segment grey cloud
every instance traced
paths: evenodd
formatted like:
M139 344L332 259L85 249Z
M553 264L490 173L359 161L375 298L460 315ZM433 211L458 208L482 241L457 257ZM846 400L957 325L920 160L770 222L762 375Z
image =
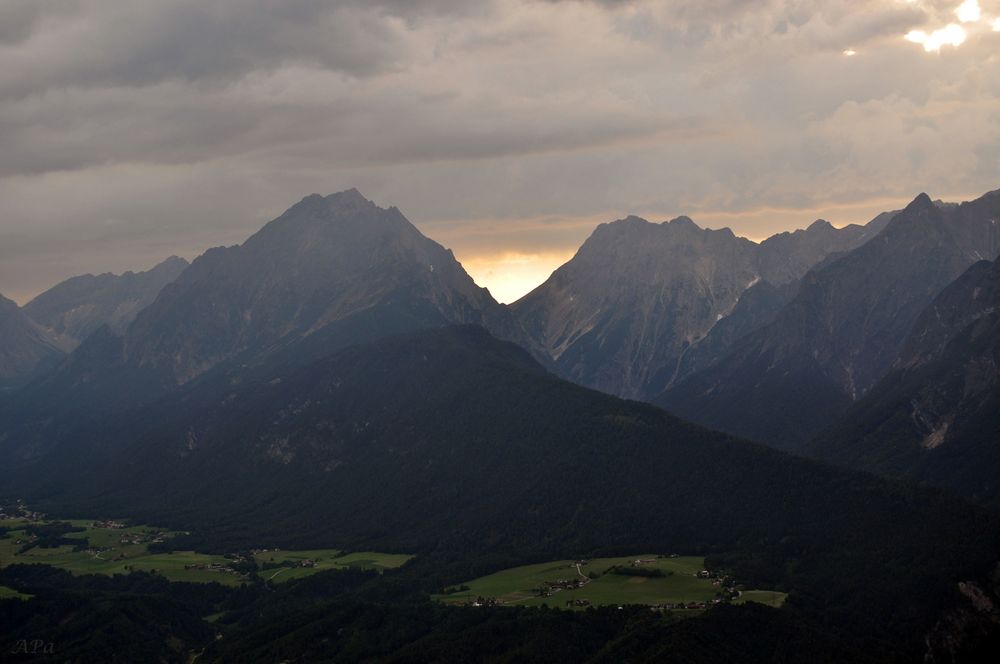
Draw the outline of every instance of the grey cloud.
M0 46L7 44L17 44L29 38L42 24L46 19L59 18L74 14L79 8L79 2L75 0L6 0L0 7Z
M3 57L8 64L0 75L0 96L9 98L37 94L54 88L108 86L143 87L174 79L224 84L256 70L272 70L291 64L307 64L361 77L388 71L399 65L409 54L404 25L365 3L330 3L317 0L288 0L278 3L261 0L219 0L209 3L192 0L165 2L145 0L123 3L112 0L91 0L87 11L63 17L43 33L9 47Z
M210 245L236 243L304 194L357 187L383 205L397 205L422 228L462 252L566 250L584 239L593 223L634 212L656 219L683 213L731 218L737 231L758 236L777 229L762 213L751 223L726 215L773 206L806 209L861 200L905 200L923 188L944 196L994 190L1000 130L1000 76L990 59L1000 47L1000 34L975 34L963 48L930 57L901 37L910 27L939 20L958 3L920 3L922 10L896 0L729 0L627 1L459 0L289 1L241 0L77 0L73 3L9 0L0 5L0 291L23 295L78 272L144 268L172 252L191 257ZM839 55L848 46L860 51L853 59Z
M925 11L916 5L876 0L679 0L671 3L644 5L645 9L619 22L621 29L638 39L686 49L708 48L713 58L723 57L729 64L740 65L740 59L733 57L736 52L751 56L762 49L783 51L789 55L798 55L817 50L843 50L847 44L859 45L888 36L897 37L910 28L928 20Z
M0 177L36 174L120 162L176 164L192 163L254 153L268 153L268 158L345 167L423 161L483 159L556 150L580 150L634 139L686 140L730 130L707 118L652 113L639 109L584 107L568 113L545 103L505 105L501 99L455 101L452 97L391 91L372 95L352 95L346 87L332 99L307 97L290 104L279 98L260 98L229 90L194 95L188 86L167 83L134 95L121 89L61 92L0 106Z

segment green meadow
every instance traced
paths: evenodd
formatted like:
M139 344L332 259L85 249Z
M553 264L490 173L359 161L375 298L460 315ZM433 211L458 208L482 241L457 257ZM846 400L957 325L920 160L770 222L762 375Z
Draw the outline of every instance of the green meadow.
M18 519L0 521L7 533L0 536L0 568L15 564L46 564L64 569L74 574L127 574L133 571L155 572L172 581L213 582L234 586L246 581L248 577L223 569L209 569L213 565L227 568L230 562L225 556L183 551L151 553L148 544L155 538L166 539L177 534L145 525L111 528L95 526L93 520L75 520L61 521L85 529L63 535L68 540L87 540L87 550L74 550L74 545L68 544L45 548L36 546L24 552L20 551L29 537L26 529L31 523ZM324 570L351 568L382 570L399 567L413 557L408 555L373 552L358 552L346 554L336 549L312 550L273 550L254 553L254 560L259 567L258 575L261 579L279 582L311 575ZM0 598L9 597L13 590L0 591ZM47 520L38 525L55 523ZM302 565L310 560L311 566Z
M13 598L18 599L28 599L32 596L25 594L21 593L13 589L9 588L5 586L0 586L0 600Z
M224 556L195 553L191 551L177 551L170 553L151 553L148 549L148 541L137 543L123 543L121 539L137 537L150 540L158 536L165 538L177 534L142 525L119 528L96 528L90 520L67 520L74 526L84 527L84 531L67 533L65 537L70 540L87 538L89 550L74 551L74 545L66 544L50 548L35 547L23 552L18 540L27 541L26 520L8 520L0 522L9 531L0 540L0 567L16 564L47 564L64 569L75 575L92 574L127 574L133 571L155 572L173 581L208 582L216 581L225 585L240 585L242 578L234 573L191 568L185 570L185 566L218 564L225 565L229 563Z
M578 568L573 560L562 560L507 569L452 587L449 593L435 596L436 600L450 604L469 604L480 598L494 599L501 605L535 606L546 605L556 607L580 609L586 606L617 606L629 604L654 605L700 602L711 603L721 589L709 578L698 578L697 574L704 569L704 558L691 556L659 557L653 553L632 556L591 559ZM737 602L755 601L777 607L783 603L785 595L779 592L750 590L743 592ZM592 579L580 588L552 589L550 583L578 579L581 574ZM614 566L640 569L650 573L658 569L663 576L622 575L610 572ZM542 596L539 591L547 587L549 596ZM581 606L577 600L590 602Z
M581 588L559 590L546 597L539 596L538 591L545 583L580 578L574 560L562 560L508 569L464 583L469 589L435 597L446 603L469 603L478 597L496 598L501 605L537 606L544 604L563 607L576 600L588 600L592 606L635 604L655 605L668 603L711 602L718 590L711 579L697 579L697 573L703 569L704 559L700 557L658 557L652 553L633 556L591 559L579 568L584 576L595 577ZM630 567L635 560L649 561L638 566L645 570L660 570L665 576L627 576L609 573L613 566Z

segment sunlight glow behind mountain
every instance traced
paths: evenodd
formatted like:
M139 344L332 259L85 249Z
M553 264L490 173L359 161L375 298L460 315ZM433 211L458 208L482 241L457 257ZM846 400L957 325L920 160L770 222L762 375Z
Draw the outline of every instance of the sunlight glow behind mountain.
M487 287L495 299L501 303L510 304L526 294L546 280L554 270L571 258L574 252L571 250L537 253L505 252L501 254L480 256L462 261L462 265L478 284Z

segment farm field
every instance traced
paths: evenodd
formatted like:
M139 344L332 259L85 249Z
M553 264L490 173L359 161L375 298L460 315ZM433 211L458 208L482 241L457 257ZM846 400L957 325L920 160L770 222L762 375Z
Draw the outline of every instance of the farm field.
M218 582L225 585L235 586L248 580L247 575L236 573L228 567L235 561L222 555L212 555L186 551L155 553L149 551L149 543L167 539L177 534L145 525L112 527L90 520L42 521L33 523L22 519L0 520L0 568L15 564L46 564L64 569L74 574L127 574L133 571L155 572L172 581L201 582ZM314 550L276 550L255 552L253 557L259 568L257 575L262 579L280 582L307 576L329 569L359 568L381 570L399 567L413 557L408 555L373 552L358 552L345 554L335 549ZM65 539L57 546L35 546L23 552L24 545L30 541L29 526L48 526L56 523L68 523L84 530L62 534ZM87 541L85 548L79 548L70 541Z
M243 580L235 573L209 570L208 565L226 566L229 562L224 556L202 554L189 551L177 551L170 553L149 553L148 544L154 539L167 538L175 534L144 525L117 528L97 527L90 520L72 520L61 522L84 528L83 531L65 533L66 540L87 540L87 549L78 551L74 545L68 544L47 548L37 546L24 552L20 551L29 536L25 529L30 523L22 520L7 520L0 523L8 532L0 538L0 567L16 564L46 564L64 569L74 574L127 574L133 571L155 572L172 581L207 582L216 581L225 585L239 585Z
M703 569L704 559L700 557L658 557L652 553L623 557L591 559L578 569L585 576L597 576L580 588L556 590L548 596L539 596L538 589L547 583L576 579L580 577L573 560L563 560L508 569L465 583L468 589L436 597L439 601L458 604L473 602L477 597L494 598L502 605L538 606L544 604L551 606L566 606L579 600L587 600L592 606L634 604L670 604L712 601L719 589L711 580L696 576ZM617 566L630 568L635 560L645 561L637 567L648 571L659 570L664 576L628 576L609 573L610 568Z
M31 595L27 595L5 586L0 586L0 600L7 599L15 598L24 599L29 599Z
M258 575L263 579L277 582L281 582L296 578L301 578L322 571L332 569L356 568L382 570L400 567L413 557L405 554L390 554L374 552L358 552L345 554L335 549L320 549L318 550L274 550L255 552L254 559L260 568ZM311 562L313 566L281 566L265 569L265 566L282 565L302 565Z

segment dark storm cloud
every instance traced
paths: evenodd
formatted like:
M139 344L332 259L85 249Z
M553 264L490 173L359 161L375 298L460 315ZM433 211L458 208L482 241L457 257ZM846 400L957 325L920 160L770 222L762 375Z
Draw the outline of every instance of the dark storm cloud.
M501 99L454 100L448 97L422 96L395 90L352 95L346 87L332 98L307 97L290 102L279 97L263 99L247 91L225 90L193 97L186 86L163 84L136 95L119 88L50 93L0 105L0 176L29 175L120 162L184 164L267 151L272 157L347 167L425 161L478 159L561 150L575 150L639 139L686 140L731 130L703 118L655 114L641 109L594 108L560 116L556 107L546 108L544 104L512 104Z
M278 3L260 0L171 1L138 0L129 2L85 2L84 11L52 17L47 23L35 17L32 27L47 27L49 31L18 42L23 48L8 54L0 82L0 98L26 96L55 88L109 86L147 87L171 78L220 85L256 70L268 70L294 63L304 63L357 76L370 76L393 68L407 53L402 27L365 3L332 3L315 0L288 0Z

